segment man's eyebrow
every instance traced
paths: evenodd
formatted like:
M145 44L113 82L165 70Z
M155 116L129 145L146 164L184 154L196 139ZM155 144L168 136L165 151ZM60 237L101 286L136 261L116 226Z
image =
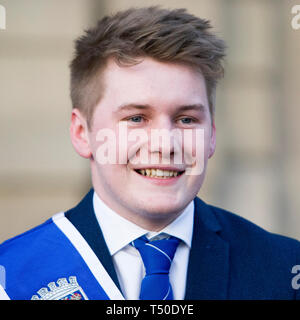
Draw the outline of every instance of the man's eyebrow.
M150 105L149 105L131 103L129 104L125 104L118 107L116 109L114 112L115 113L119 112L124 111L135 109L143 110L152 109L156 109L156 108ZM205 107L203 104L199 103L200 104L195 104L179 106L180 107L176 108L176 112L179 112L193 110L201 112L205 112Z
M135 109L143 110L145 109L149 109L154 108L149 105L145 105L141 104L129 103L131 104L125 104L119 106L119 108L118 106L114 112L115 113L119 112L124 111Z
M179 112L193 110L198 111L204 113L206 108L205 107L203 104L199 103L200 104L194 104L181 106L176 110Z

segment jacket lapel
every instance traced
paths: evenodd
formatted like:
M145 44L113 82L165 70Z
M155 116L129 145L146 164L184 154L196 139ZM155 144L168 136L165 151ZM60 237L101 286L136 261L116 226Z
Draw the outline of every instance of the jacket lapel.
M221 228L212 209L198 198L195 198L194 227L188 269L186 291L185 300L221 300L227 298L227 292L229 272L229 246L227 242L222 239L218 234Z
M92 188L89 192L77 206L69 210L64 214L80 233L94 252L102 264L113 281L122 293L120 286L110 253L105 242L102 232L94 212L93 203L93 197L94 191Z

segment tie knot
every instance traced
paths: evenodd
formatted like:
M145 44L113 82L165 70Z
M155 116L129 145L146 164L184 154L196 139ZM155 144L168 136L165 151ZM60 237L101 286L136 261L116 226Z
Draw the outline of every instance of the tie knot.
M172 237L165 239L150 241L145 237L147 236L142 236L131 243L139 252L142 258L146 271L146 275L153 274L169 274L170 267L180 240L176 237Z

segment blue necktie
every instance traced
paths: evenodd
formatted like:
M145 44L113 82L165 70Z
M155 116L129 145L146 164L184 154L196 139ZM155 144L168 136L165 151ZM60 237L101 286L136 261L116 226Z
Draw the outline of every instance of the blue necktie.
M178 245L180 240L174 237L168 239L156 240L149 242L146 236L142 236L131 243L139 252L142 258L146 272L141 284L141 289L139 299L142 300L173 300L173 293L169 278L169 270Z

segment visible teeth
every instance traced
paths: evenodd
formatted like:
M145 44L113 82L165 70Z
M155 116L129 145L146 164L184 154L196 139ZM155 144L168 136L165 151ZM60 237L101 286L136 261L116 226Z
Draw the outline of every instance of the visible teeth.
M158 176L162 176L160 177L164 176L164 171L162 170L157 169L156 171L156 175Z
M157 177L165 179L165 178L172 177L177 177L179 173L177 172L179 171L173 171L157 169L142 169L137 171L142 174L142 175L150 177Z

